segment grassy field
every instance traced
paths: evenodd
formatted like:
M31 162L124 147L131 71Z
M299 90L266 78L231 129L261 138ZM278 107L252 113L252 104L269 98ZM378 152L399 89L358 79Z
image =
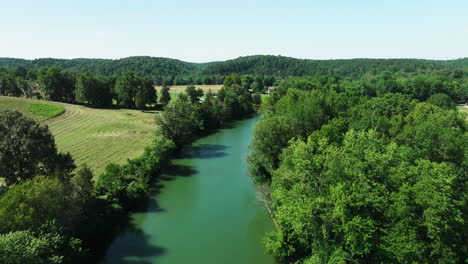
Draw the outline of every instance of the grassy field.
M78 166L85 164L92 168L96 175L102 173L106 165L111 162L120 163L124 162L129 158L134 158L142 154L144 147L148 145L151 141L155 127L154 118L157 113L153 112L142 112L137 110L119 109L94 109L83 106L54 102L46 102L49 104L65 108L64 113L56 117L50 118L32 112L28 110L31 104L38 103L42 104L46 101L9 97L4 97L0 96L0 110L10 109L19 111L39 122L48 125L50 130L55 137L56 143L60 152L70 152L73 156Z
M27 110L32 113L40 116L49 117L49 118L58 116L64 113L65 112L65 108L61 106L48 104L42 103L37 103L33 102L28 106Z
M223 85L195 85L195 87L200 88L204 91L204 93L208 92L210 90L214 93L216 93L221 89ZM168 92L177 94L184 93L188 85L176 85L174 86L169 86L170 90ZM162 87L160 86L156 86L157 91L160 92L160 91Z
M21 98L9 97L0 96L0 110L14 110L18 111L22 113L26 116L38 122L42 122L51 117L64 113L65 108L54 104L45 103L45 101L33 100L25 99ZM56 110L55 113L52 109Z

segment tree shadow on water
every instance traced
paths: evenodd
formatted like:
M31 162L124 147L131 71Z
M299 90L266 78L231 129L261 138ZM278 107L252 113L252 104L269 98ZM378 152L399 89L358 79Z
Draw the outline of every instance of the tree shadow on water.
M164 189L166 183L180 177L189 177L199 172L194 167L189 165L177 164L177 160L184 159L188 154L178 155L172 160L176 162L171 164L153 181L149 197L144 201L139 201L133 210L133 214L120 215L112 219L111 227L114 231L100 246L104 248L103 255L97 263L108 264L149 264L156 263L158 257L164 255L168 250L157 245L157 239L151 231L144 228L148 223L147 217L155 213L157 214L166 211L166 208L162 208L157 201L159 192ZM185 149L183 153L189 152L192 155L199 157L208 157L221 156L225 155L224 151L227 147L220 145L202 145Z
M183 159L201 159L218 158L223 157L227 155L226 151L229 147L224 145L214 144L200 144L202 145L192 146L186 147L180 154L180 158Z
M148 235L139 227L133 221L129 221L124 232L120 233L120 236L117 236L108 250L105 258L102 264L150 264L154 263L154 259L165 254L166 250L165 248L157 246L151 243L154 238Z

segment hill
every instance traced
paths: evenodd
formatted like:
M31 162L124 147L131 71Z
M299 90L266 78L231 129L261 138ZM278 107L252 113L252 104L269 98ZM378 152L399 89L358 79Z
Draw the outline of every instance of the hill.
M234 73L242 74L271 75L283 77L314 75L318 73L334 76L357 78L368 72L373 73L380 72L384 70L393 71L414 72L422 70L459 69L468 68L468 58L453 60L394 59L364 59L317 60L301 59L281 56L263 55L256 55L236 58L232 60L203 63L196 63L186 62L174 59L143 56L123 58L114 60L108 59L57 59L49 58L29 60L10 58L0 58L0 67L12 68L19 67L37 69L41 67L55 66L79 72L89 72L100 75L116 75L128 70L134 71L143 76L149 77L157 84L163 83L176 85L195 84L222 84L222 76Z

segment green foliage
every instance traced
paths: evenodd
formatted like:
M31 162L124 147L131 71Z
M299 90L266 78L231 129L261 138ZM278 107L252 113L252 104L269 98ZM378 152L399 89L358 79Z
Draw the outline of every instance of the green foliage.
M75 93L76 101L87 103L93 106L97 107L108 106L112 105L112 98L110 81L103 78L99 78L89 73L83 73L78 76L77 80Z
M40 89L48 100L56 101L69 102L74 102L74 94L76 78L72 73L64 71L57 67L51 67L49 68L41 68L38 74L38 80L40 85Z
M200 99L204 94L202 89L200 88L196 89L196 87L192 85L191 85L187 87L185 92L189 98L192 104L195 103L199 103Z
M163 113L156 118L156 123L162 135L173 141L177 147L179 147L192 141L203 129L203 123L201 115L200 116L199 106L191 103L188 97L184 93L176 99L170 102L165 108Z
M277 101L269 108L264 107L264 115L255 127L251 147L252 154L249 158L251 173L254 177L256 181L261 183L269 181L272 170L277 169L279 162L279 155L284 147L286 147L289 141L294 138L305 138L313 131L318 129L331 118L330 109L326 97L322 92L315 90L309 92L295 89L289 89L286 95ZM271 103L268 100L266 104Z
M168 162L170 154L174 148L174 143L160 135L155 137L153 144L145 150L144 154L139 158L133 160L129 160L126 165L109 164L106 168L105 172L101 175L95 185L95 193L113 204L113 208L120 208L127 210L137 207L147 195L151 181Z
M146 107L145 98L142 91L137 91L135 97L135 107L140 110L142 110Z
M141 78L141 84L140 91L142 95L143 101L145 105L148 104L152 104L157 102L157 96L153 81L146 77L142 77L144 78Z
M212 131L221 127L222 127L226 120L225 119L224 109L222 108L220 103L212 92L209 90L200 106L201 115L204 120L204 124L203 122L204 128L208 131Z
M0 72L0 95L11 96L19 96L23 93L22 92L16 81L14 77L6 72Z
M395 137L398 143L407 145L414 149L414 153L417 157L427 159L438 162L450 162L460 164L464 161L464 151L468 145L468 138L466 125L461 114L454 110L448 111L425 103L421 103L416 106L413 111L408 114L405 119L405 125L400 134Z
M224 78L224 82L223 83L224 87L229 87L233 85L239 85L241 84L241 80L238 74L234 73L232 73Z
M135 72L127 71L117 78L115 86L115 91L117 95L118 101L120 104L127 108L134 108L134 99L141 81L139 77L138 77Z
M379 138L375 131L357 132L351 130L346 134L342 144L331 146L326 138L293 143L285 152L281 167L275 171L271 187L275 210L275 216L281 228L281 232L268 236L267 245L269 252L284 259L295 260L303 258L315 259L314 263L330 262L332 257L340 252L346 262L359 263L365 262L406 263L430 263L429 260L438 260L444 263L454 263L460 260L464 235L458 232L464 222L462 215L463 195L458 184L463 181L462 176L453 165L422 160L417 160L413 163L407 147L399 147L395 144L387 144Z
M69 172L74 168L73 161L68 155L58 154L53 137L46 126L39 125L32 120L23 116L19 112L11 111L2 111L0 114L0 175L6 179L7 186L21 181L22 180L31 178L37 174L51 175L56 169L61 169L65 172Z
M16 185L12 185L4 195L0 197L0 221L2 224L0 227L0 233L30 229L36 229L48 221L62 219L62 223L66 220L62 218L66 203L65 197L67 195L63 184L58 179L41 176L37 176L32 179L26 180Z
M55 117L65 112L65 111L64 107L56 105L47 104L39 103L31 103L27 109L34 114L35 114L48 117Z
M428 103L439 107L445 109L449 110L452 109L452 110L456 108L456 105L451 98L447 95L442 93L437 93L439 94L434 94L429 97L426 101Z
M0 262L6 264L41 264L82 263L85 261L84 256L86 252L82 249L80 240L73 238L68 238L62 234L64 232L53 223L44 225L37 231L30 231L30 230L11 232L0 235Z
M403 117L405 116L415 107L416 101L408 99L406 96L399 94L387 94L381 97L376 97L366 101L351 108L347 114L349 122L349 128L357 130L365 130L374 129L383 135L389 136L390 135L394 136L400 130L403 125Z
M164 106L168 105L171 99L171 97L169 93L169 89L171 89L166 85L164 85L161 90L161 96L159 100L160 100L160 104L162 104Z
M387 94L390 84L379 83L380 97L366 98L361 96L365 91L363 87L342 83L336 86L328 82L316 83L317 78L304 80L289 80L286 85L302 83L303 91L288 88L265 100L261 109L264 115L255 127L249 160L251 173L257 183L269 183L271 204L279 230L268 234L265 239L267 251L281 261L296 263L462 263L468 254L466 224L468 220L465 213L467 192L466 169L466 154L468 143L468 136L466 124L461 114L425 103L419 103L402 94ZM383 73L380 80L393 80ZM320 90L327 90L326 96L321 94Z
M273 85L271 76L287 77L292 76L312 76L318 73L343 78L358 79L367 73L378 73L383 71L413 73L413 72L446 69L453 70L452 76L458 78L463 77L459 69L468 68L468 58L455 60L443 61L408 59L361 59L339 60L306 60L280 56L261 55L236 58L232 60L206 63L191 63L165 58L143 57L130 57L116 60L96 59L45 59L27 60L7 58L0 58L0 66L15 67L23 67L27 69L36 69L43 67L59 67L79 72L90 72L97 75L119 75L129 70L133 71L142 76L148 77L157 84L176 85L203 84L223 84L223 77L233 73L263 76L262 84L255 80L259 89ZM27 76L34 76L34 73L29 70Z

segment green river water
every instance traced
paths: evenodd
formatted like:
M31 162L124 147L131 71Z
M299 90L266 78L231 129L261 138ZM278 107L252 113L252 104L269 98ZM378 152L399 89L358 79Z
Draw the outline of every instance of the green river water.
M162 186L159 192L151 197L147 211L133 214L126 230L114 240L106 254L105 263L160 264L198 263L205 264L215 263L270 264L274 263L273 258L264 253L262 239L265 233L274 229L273 223L259 198L254 185L248 175L246 158L253 128L259 117L237 122L233 128L223 130L198 140L191 146L185 148L179 158L172 161L174 165L170 172L163 175Z

